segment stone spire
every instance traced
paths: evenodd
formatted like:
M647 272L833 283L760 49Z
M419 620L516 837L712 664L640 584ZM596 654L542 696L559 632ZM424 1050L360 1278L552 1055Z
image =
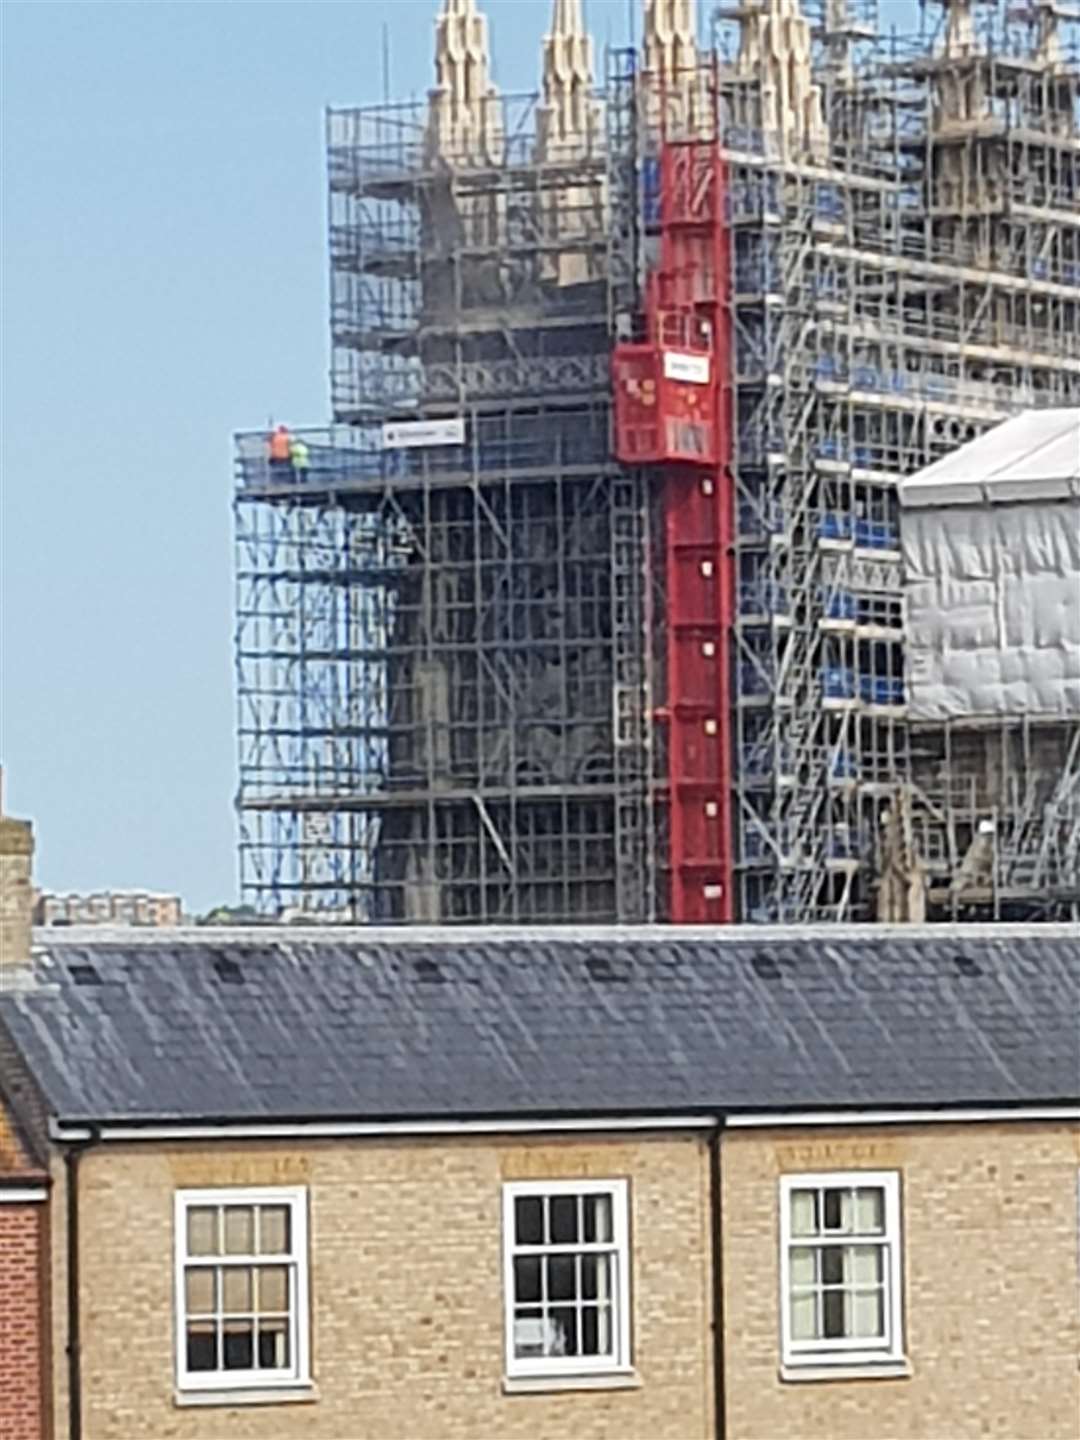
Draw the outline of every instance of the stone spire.
M1063 18L1075 20L1080 17L1074 7L1061 6L1054 0L1036 0L1036 14L1038 30L1038 36L1034 51L1035 58L1048 65L1058 65L1062 59L1062 53L1060 33L1060 23Z
M442 158L449 166L500 163L503 151L503 131L500 99L490 76L490 52L486 17L477 9L476 0L443 0L442 10L437 19L435 55L436 85L430 93L427 145L430 158Z
M593 43L584 26L581 0L554 0L551 27L543 43L542 81L543 99L537 118L537 156L545 161L572 158L594 152L600 143L601 119L599 104L594 97Z
M1080 23L1080 7L1072 0L1035 0L1037 29L1037 36L1032 57L1042 66L1059 76L1058 82L1050 87L1051 100L1041 121L1058 134L1076 136L1080 119L1077 114L1075 82L1070 81L1068 63L1062 44L1062 23Z
M850 36L848 29L849 11L849 0L826 0L824 14L824 28L830 77L834 82L849 83L852 78L852 62Z
M942 53L949 57L968 57L977 51L977 41L974 10L972 0L945 0L946 8L946 21L941 46Z
M698 64L696 0L645 0L643 49L645 69L675 81L681 73L690 70Z
M820 87L812 80L810 27L797 0L765 0L756 10L746 12L740 22L740 43L735 72L741 77L760 81L762 102L760 125L766 135L766 141L784 155L800 149L823 149L827 142Z
M987 102L986 80L982 67L966 64L940 70L936 78L933 112L934 128L959 121L975 120L983 116ZM944 0L946 10L944 30L938 45L938 54L945 60L970 61L979 51L973 0ZM940 159L937 176L941 186L958 199L963 190L963 177L968 168L967 159L958 149Z
M697 44L697 0L645 0L643 43L643 64L648 92L646 99L646 117L651 126L662 126L665 134L672 139L709 133L710 125L705 77L701 69Z
M554 165L570 162L577 174L563 185L544 185L538 197L540 223L547 242L560 242L541 259L541 275L547 282L564 287L597 279L596 265L605 232L605 183L599 159L603 143L602 111L593 93L593 47L584 25L581 0L554 0L550 31L544 40L542 71L543 101L537 113L536 155L539 161ZM571 242L582 241L579 249Z

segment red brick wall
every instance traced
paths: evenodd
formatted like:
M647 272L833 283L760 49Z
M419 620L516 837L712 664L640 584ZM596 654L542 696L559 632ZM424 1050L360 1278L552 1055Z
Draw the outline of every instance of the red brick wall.
M42 1386L42 1271L40 1254L45 1208L41 1203L0 1203L0 1433L4 1440L44 1440L45 1432Z

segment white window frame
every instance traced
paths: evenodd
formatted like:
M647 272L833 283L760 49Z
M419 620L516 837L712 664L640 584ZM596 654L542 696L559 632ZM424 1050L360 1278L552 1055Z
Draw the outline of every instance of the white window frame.
M900 1194L900 1175L898 1171L839 1171L790 1174L780 1176L780 1299L782 1362L785 1367L862 1366L904 1363L902 1284L903 1269ZM794 1340L791 1331L791 1281L790 1248L831 1243L827 1238L810 1239L791 1234L791 1194L796 1190L841 1189L874 1187L883 1191L885 1256L884 1337L875 1342L862 1337ZM840 1245L850 1242L838 1234L834 1243Z
M175 1329L176 1384L179 1392L293 1389L310 1385L309 1257L308 1252L307 1187L222 1187L210 1189L184 1189L174 1192ZM185 1298L185 1272L187 1264L187 1215L189 1208L230 1205L288 1206L290 1213L290 1354L293 1362L286 1370L240 1369L208 1371L187 1369L187 1320ZM250 1264L275 1264L275 1257L250 1257ZM206 1257L190 1257L196 1264ZM241 1264L247 1257L234 1257Z
M581 1180L505 1182L503 1188L504 1336L506 1377L513 1378L625 1374L631 1372L631 1347L629 1215L629 1188L626 1180ZM515 1202L520 1198L556 1197L563 1195L605 1195L611 1198L612 1241L594 1244L579 1243L571 1247L577 1252L600 1252L612 1254L612 1352L611 1356L532 1357L522 1358L515 1355L514 1332L514 1258L520 1254L543 1254L559 1247L551 1246L522 1247L515 1245Z

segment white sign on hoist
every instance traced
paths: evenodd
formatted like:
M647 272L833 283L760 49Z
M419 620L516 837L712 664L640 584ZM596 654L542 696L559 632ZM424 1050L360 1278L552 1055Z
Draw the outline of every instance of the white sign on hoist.
M448 419L437 419L406 422L387 422L382 425L381 437L383 449L395 449L461 445L465 444L465 421L462 416Z
M701 385L708 385L710 376L709 361L708 355L668 351L663 353L663 374L666 379Z

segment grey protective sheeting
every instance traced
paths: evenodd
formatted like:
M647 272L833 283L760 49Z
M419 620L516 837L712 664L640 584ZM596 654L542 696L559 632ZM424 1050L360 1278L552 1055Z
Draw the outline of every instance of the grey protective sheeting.
M283 1121L305 1118L378 1120L877 1107L1080 1103L1080 929L1006 926L957 931L878 928L682 937L676 929L643 937L612 931L577 940L564 933L492 939L484 935L372 938L360 931L314 936L271 930L243 941L202 931L158 938L49 939L37 965L38 988L0 996L0 1055L5 1028L32 1071L53 1114L69 1120Z
M1080 499L904 508L901 517L907 611L907 651L910 713L914 719L939 721L957 717L1025 716L1031 719L1080 717Z

